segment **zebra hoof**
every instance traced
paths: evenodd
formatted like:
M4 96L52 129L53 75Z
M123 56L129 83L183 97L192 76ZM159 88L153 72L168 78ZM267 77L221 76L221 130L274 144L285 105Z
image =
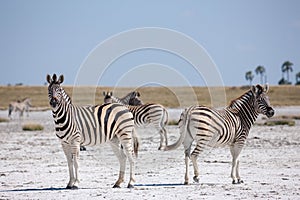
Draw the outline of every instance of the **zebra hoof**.
M66 188L66 189L75 190L79 189L78 186L72 185L74 186L69 186L69 184Z
M130 184L128 184L127 188L131 189L134 188L134 185Z
M80 146L80 151L86 151L86 147L84 146Z
M72 189L72 186L69 186L69 185L65 188L68 189Z
M161 146L157 149L163 151L167 148L165 146Z
M185 181L184 184L185 185L189 185L189 182Z
M114 188L122 188L120 186L115 184L113 187Z
M74 190L78 190L79 189L78 186L72 186L72 188L70 189Z
M199 178L196 176L194 176L193 179L196 183L199 183Z
M244 181L240 179L236 180L238 181L234 180L233 179L232 184L239 184L244 183Z

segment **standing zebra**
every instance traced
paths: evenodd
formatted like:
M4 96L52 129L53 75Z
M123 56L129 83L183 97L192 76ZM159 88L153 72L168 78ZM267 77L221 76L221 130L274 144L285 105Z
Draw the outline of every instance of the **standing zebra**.
M25 98L20 101L21 100L15 101L13 101L9 103L8 113L8 117L11 118L11 115L13 111L17 112L18 110L20 113L20 115L18 116L22 117L25 110L26 111L28 117L29 115L29 109L32 105L31 103L31 99L26 97L27 98Z
M168 145L167 140L167 132L165 128L167 124L168 120L168 114L167 110L162 106L163 105L150 103L141 105L142 102L139 98L135 97L136 98L131 98L129 102L127 103L133 103L137 106L132 105L124 104L132 113L134 117L134 121L136 126L139 127L145 127L149 125L151 125L156 129L159 131L160 137L160 145L158 149L160 150L164 150L164 148ZM119 98L112 96L112 93L107 92L109 93L102 93L105 95L104 100L105 103L122 103L122 102Z
M198 155L203 151L205 147L216 147L225 145L229 145L232 158L232 165L231 176L233 184L242 183L239 173L239 162L238 157L244 145L250 129L254 123L260 113L270 118L274 115L274 111L270 104L267 94L268 88L268 84L264 89L261 85L251 86L251 89L238 98L232 101L229 106L221 110L210 108L203 106L191 106L182 113L179 121L180 133L181 134L179 140L175 143L167 147L166 150L172 150L178 148L183 143L185 151L185 163L186 167L185 180L185 184L189 184L189 159L191 159L194 167L194 181L199 182L198 175L199 177L199 171L197 161ZM191 146L194 139L196 142L196 146L191 155Z
M134 181L134 162L132 154L134 152L137 156L138 146L138 141L135 134L133 117L127 108L119 104L106 104L99 106L88 106L82 107L73 105L70 98L60 85L64 79L62 74L57 81L56 73L53 76L47 75L49 101L51 106L55 125L56 135L60 140L68 162L70 180L67 185L67 189L74 189L78 188L79 181L78 172L79 151L80 145L91 146L109 142L115 154L118 158L120 165L119 178L113 187L120 187L120 184L124 181L124 177L126 165L126 160L128 157L130 164L130 180L128 184L129 188L133 187Z

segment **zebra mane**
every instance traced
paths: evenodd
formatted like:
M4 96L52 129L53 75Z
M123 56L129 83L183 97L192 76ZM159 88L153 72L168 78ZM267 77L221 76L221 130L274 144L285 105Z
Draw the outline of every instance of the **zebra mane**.
M71 98L61 86L59 84L59 86L61 89L62 94L63 98L67 103L72 104L72 99Z
M258 115L254 108L255 94L251 91L253 90L250 90L248 91L239 97L231 101L230 105L227 108L227 109L241 117L241 121L246 125L249 130L250 128L255 121Z

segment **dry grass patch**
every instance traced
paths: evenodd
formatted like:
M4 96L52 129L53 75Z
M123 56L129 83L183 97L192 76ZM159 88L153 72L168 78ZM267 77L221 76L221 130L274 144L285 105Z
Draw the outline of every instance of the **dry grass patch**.
M176 120L169 120L168 125L176 125L177 126L178 125L178 121Z
M275 120L270 120L265 122L264 125L269 126L283 125L294 126L295 126L295 120L289 119L280 119L282 120L278 119L273 119Z
M94 104L103 104L103 91L109 91L114 90L114 96L121 97L134 90L138 90L144 103L158 103L170 108L185 107L197 104L211 106L211 96L207 87L151 87L129 88L125 88L121 87L117 88L96 86L83 86L74 88L77 94L73 99L73 86L62 86L71 97L74 103L79 105ZM47 86L0 86L0 94L1 98L0 105L0 109L7 109L10 102L26 97L30 97L32 101L32 106L37 107L50 108L49 105ZM291 106L300 105L300 86L291 86L270 86L269 95L272 106ZM250 87L225 87L227 105L232 100L238 97L247 91ZM212 87L209 91L213 91L215 104L221 103L224 98L222 95L224 90L220 87ZM219 98L220 102L217 102Z
M22 126L22 130L25 131L40 131L44 129L45 128L41 125L36 123L29 122L31 123L27 123Z
M0 123L3 122L9 122L9 119L8 118L4 118L0 117Z

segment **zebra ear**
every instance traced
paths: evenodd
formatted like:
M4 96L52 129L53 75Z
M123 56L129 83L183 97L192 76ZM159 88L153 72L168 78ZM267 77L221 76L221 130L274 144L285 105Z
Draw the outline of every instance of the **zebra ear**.
M57 81L57 77L56 74L53 74L52 78L52 82L56 82Z
M110 96L113 96L113 92L111 91L112 92L108 93Z
M137 90L136 95L137 93L137 97L140 97L140 94Z
M253 85L251 86L251 90L254 94L258 93L256 91L256 87Z
M103 96L106 96L106 94L104 90L103 92Z
M254 85L251 86L251 90L255 95L256 96L260 95L259 94L259 89L257 84L256 86Z
M60 85L64 80L64 76L62 75L60 75L58 82Z
M51 83L52 79L51 81L51 76L48 74L47 73L46 79L49 84L51 84Z
M264 92L267 93L269 90L269 85L270 84L266 83L264 88Z
M252 86L251 89L253 93L257 96L261 94L262 94L263 90L263 87L261 85L257 84L256 86Z

